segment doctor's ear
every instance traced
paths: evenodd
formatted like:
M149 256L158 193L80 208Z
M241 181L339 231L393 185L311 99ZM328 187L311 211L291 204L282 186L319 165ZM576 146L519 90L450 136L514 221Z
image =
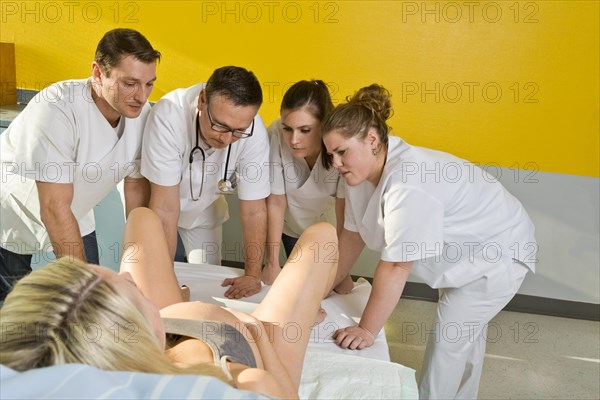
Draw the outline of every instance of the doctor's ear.
M101 80L102 70L99 64L95 61L93 62L92 63L92 73L93 81L97 83L101 83Z

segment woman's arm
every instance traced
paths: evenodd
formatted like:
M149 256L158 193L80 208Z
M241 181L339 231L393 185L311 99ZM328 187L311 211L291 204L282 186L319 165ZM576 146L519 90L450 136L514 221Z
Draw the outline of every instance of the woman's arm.
M358 232L354 232L343 228L339 234L339 255L338 268L333 287L337 293L344 294L348 293L352 290L353 284L349 274L352 267L356 260L360 255L364 246L364 242Z
M336 198L335 210L336 212L336 228L338 237L339 237L344 227L344 222L345 202L345 198Z
M372 291L358 326L353 326L338 330L334 335L337 344L343 348L360 349L371 346L374 342L375 338L391 314L398 302L400 298L409 275L412 264L412 262L387 262L380 260L377 267L373 281Z
M286 391L281 387L272 374L267 371L255 368L247 368L234 377L235 382L238 389L246 390L263 394L269 396L282 399L298 399L298 393L294 391Z
M287 205L286 196L271 194L267 199L268 228L267 233L267 256L266 265L262 273L262 279L265 284L271 285L279 273L281 269L279 262L279 257L284 220L285 210Z

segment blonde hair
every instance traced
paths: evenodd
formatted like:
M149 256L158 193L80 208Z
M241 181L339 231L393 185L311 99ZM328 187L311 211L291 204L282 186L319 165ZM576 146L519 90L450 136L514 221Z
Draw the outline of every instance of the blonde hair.
M169 360L155 335L153 326L130 299L121 293L109 282L103 279L91 268L80 261L65 257L26 276L17 283L0 310L0 363L18 371L67 363L81 363L107 370L131 371L164 374L197 374L213 376L231 384L221 370L211 364L202 365L190 368L179 368Z
M360 140L364 140L370 128L374 128L380 139L382 145L387 151L388 145L388 136L390 129L386 122L393 114L393 110L391 102L391 94L387 89L380 85L376 84L372 84L359 90L354 95L346 98L347 103L341 104L335 107L333 111L327 115L322 123L322 131L323 137L333 131L337 131L347 138L356 137Z

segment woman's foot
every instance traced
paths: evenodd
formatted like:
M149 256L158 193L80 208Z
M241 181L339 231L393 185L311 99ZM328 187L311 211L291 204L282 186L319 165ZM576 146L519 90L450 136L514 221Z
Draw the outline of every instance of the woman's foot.
M327 315L327 312L321 307L318 311L315 320L315 324L313 325L316 325L322 322L323 322Z
M337 285L334 289L335 292L339 294L346 294L350 293L353 289L354 287L354 283L350 275L347 275L342 281L341 283Z
M181 291L182 301L185 302L189 302L190 298L190 291L189 287L185 285L181 285L180 289Z

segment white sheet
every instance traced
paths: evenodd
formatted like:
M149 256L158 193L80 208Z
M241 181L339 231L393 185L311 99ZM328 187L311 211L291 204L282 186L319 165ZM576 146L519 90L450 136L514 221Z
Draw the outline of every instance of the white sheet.
M359 279L351 293L347 295L333 294L322 301L322 306L327 312L327 318L313 330L304 365L300 394L301 398L351 399L362 398L395 399L418 398L418 394L414 370L390 361L389 352L384 330L379 333L373 346L360 351L344 350L338 347L331 339L332 334L338 329L358 322L371 292L371 285L365 279ZM203 264L175 263L175 271L180 283L190 286L191 300L199 300L248 312L252 311L266 294L269 286L263 285L261 292L251 297L240 300L227 299L223 295L226 289L220 286L224 278L243 275L243 270L234 268Z
M418 399L418 390L415 379L415 371L396 363L382 361L355 356L309 350L306 355L299 392L300 399Z
M360 351L344 350L331 341L331 337L335 330L357 323L363 311L371 291L371 286L368 281L361 279L355 285L354 291L347 295L339 295L335 293L322 301L322 306L327 312L326 320L313 329L308 349L341 354L358 355L362 357L373 358L384 361L390 361L388 348L384 330L379 333L373 346ZM222 279L243 275L243 270L234 268L204 264L175 263L175 271L180 284L185 284L190 287L190 300L198 300L228 307L246 312L252 312L268 291L269 286L263 284L261 292L257 294L242 300L228 299L223 296L226 288L221 287Z

